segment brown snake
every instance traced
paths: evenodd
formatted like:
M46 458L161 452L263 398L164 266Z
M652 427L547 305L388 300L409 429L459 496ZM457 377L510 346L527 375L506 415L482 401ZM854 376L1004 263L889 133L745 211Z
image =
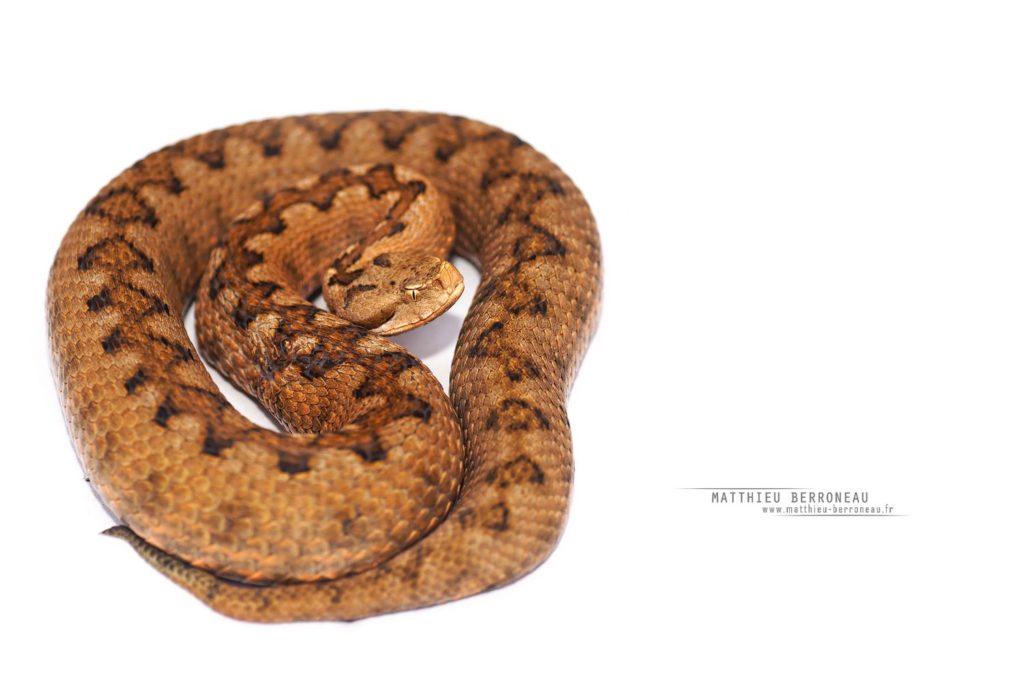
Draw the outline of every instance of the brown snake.
M514 135L464 117L406 112L373 112L293 117L250 123L200 135L150 154L110 182L79 214L61 243L50 274L47 301L54 372L70 433L91 485L122 524L107 532L127 539L149 563L217 611L253 621L348 620L455 600L506 584L533 570L552 552L565 524L574 469L565 399L597 322L601 281L600 245L592 215L580 191L557 166ZM459 336L451 372L451 402L420 360L367 328L394 333L441 313L461 290L461 278L442 261L450 247L453 215L455 250L481 268L481 281ZM194 296L202 354L235 384L257 397L290 433L260 428L233 409L218 390L187 336L182 315ZM325 270L324 297L344 318L310 304Z

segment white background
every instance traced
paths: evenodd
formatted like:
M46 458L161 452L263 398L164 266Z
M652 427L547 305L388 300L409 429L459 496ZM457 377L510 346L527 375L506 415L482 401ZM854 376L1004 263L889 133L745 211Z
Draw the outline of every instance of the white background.
M3 325L3 524L2 679L444 679L575 679L602 673L613 679L1020 679L1022 505L1024 121L1024 22L1013 3L883 2L532 3L517 2L146 3L6 3L0 18ZM570 400L578 472L569 526L559 549L537 572L511 587L446 606L348 624L252 625L221 618L143 564L126 545L97 534L111 522L83 479L63 425L49 368L43 305L46 271L67 225L103 183L143 154L183 137L227 124L282 114L403 107L458 113L507 127L556 160L586 193L599 222L606 260L604 316ZM784 486L863 490L907 516L888 518L778 518L755 507L720 508L692 486ZM444 374L466 300L435 332L405 339Z

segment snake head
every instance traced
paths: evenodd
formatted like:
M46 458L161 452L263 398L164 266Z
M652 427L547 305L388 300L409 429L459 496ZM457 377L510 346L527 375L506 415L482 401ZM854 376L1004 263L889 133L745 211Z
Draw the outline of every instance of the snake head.
M344 278L331 278L324 286L324 298L332 312L377 334L392 335L410 330L433 320L451 307L464 290L463 278L455 267L443 259L413 252L379 253L371 259L350 269Z

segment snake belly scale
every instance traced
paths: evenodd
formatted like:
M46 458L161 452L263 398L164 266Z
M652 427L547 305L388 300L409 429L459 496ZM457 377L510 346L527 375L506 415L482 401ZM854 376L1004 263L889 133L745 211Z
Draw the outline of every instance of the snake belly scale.
M222 614L251 621L348 620L446 602L507 584L536 568L554 549L566 522L573 472L571 437L564 402L598 320L601 283L600 244L593 217L580 191L554 163L512 134L468 118L411 112L364 112L293 117L248 123L196 136L146 156L109 183L78 215L60 245L48 281L47 306L53 369L70 434L91 485L121 524L106 532L125 539L156 569ZM449 398L419 360L382 336L437 315L450 301L428 314L406 304L430 299L429 287L388 275L414 246L431 254L412 259L443 300L461 292L461 280L441 260L453 248L480 268L481 280L455 348ZM195 298L198 341L205 358L278 418L288 432L260 428L242 416L221 395L190 341L181 316ZM384 313L360 307L367 299L383 300L387 282L397 287L394 307ZM334 315L308 303L321 279ZM434 195L443 207L420 209Z

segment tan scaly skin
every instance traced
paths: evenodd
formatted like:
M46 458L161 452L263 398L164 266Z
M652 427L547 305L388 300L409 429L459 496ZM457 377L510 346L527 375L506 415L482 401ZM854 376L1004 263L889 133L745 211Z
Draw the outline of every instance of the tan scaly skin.
M123 524L107 532L127 539L146 560L211 607L232 617L256 621L347 620L450 601L506 584L533 570L552 552L565 524L572 478L572 454L564 401L597 321L601 274L599 241L591 213L578 189L554 164L513 135L468 119L435 114L370 112L296 117L251 123L197 136L149 155L113 180L76 218L57 253L48 285L48 315L55 376L73 441L93 487ZM461 294L461 276L443 260L453 244L456 250L481 267L481 283L464 324L453 360L450 403L434 376L403 349L381 337L433 320ZM289 433L260 428L235 411L220 394L187 337L181 314L194 295L200 348L207 360L276 415ZM332 313L318 309L307 300L321 286Z

